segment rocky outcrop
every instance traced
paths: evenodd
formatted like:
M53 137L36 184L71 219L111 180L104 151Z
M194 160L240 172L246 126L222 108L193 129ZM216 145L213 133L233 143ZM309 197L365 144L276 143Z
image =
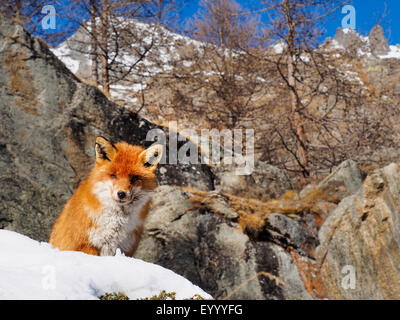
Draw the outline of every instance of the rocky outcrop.
M293 189L293 187L290 179L286 173L278 168L259 160L256 160L251 174L245 175L238 175L236 166L230 166L222 165L212 168L215 177L214 184L216 190L227 193L239 196L259 199L263 201L273 198L278 198L284 194L288 190Z
M400 293L400 189L400 168L398 164L392 164L384 168L376 170L367 177L361 189L355 194L344 199L328 218L319 233L320 245L317 250L317 259L321 275L325 285L329 289L328 294L329 299L400 299Z
M2 129L0 133L0 180L3 187L0 191L0 227L16 231L38 240L47 241L50 230L55 218L80 181L85 177L93 164L94 152L93 147L96 135L103 135L114 141L124 140L130 143L148 146L154 142L145 140L150 129L163 129L168 138L168 131L112 103L97 89L81 82L55 57L44 43L25 32L23 28L5 19L0 19L0 125ZM206 165L169 165L161 165L157 174L160 184L186 185L205 190L213 189L213 175Z
M365 44L365 39L362 39L358 33L351 29L346 29L338 28L335 35L333 39L339 47L340 46L344 48L345 49L350 50L354 50L365 47L366 42Z
M194 207L190 192L166 186L161 188L155 199L144 237L137 253L138 257L169 267L193 281L217 298L250 299L400 299L400 293L400 229L400 166L395 164L376 170L367 176L351 161L346 161L318 185L307 187L299 199L306 197L316 190L326 190L339 203L319 202L318 206L324 210L312 209L322 214L317 220L314 215L306 212L300 215L273 213L266 215L266 223L258 237L241 230L241 216L231 207L227 198L216 192L203 201L204 207Z
M385 36L383 28L379 25L375 25L371 30L368 39L369 37L370 48L373 55L377 56L382 55L386 55L390 50L390 48L387 40Z
M231 209L226 199L222 195L215 193L211 196L205 209L196 208L190 200L191 194L179 188L168 186L161 186L154 197L150 215L146 222L145 233L137 251L135 257L156 263L173 270L195 283L218 299L226 298L235 299L308 299L312 297L306 289L296 264L296 260L308 262L309 258L282 248L280 241L293 235L293 241L303 241L306 236L304 231L298 232L301 228L300 224L285 217L277 215L270 218L271 228L276 227L274 233L270 235L270 239L257 242L241 231L238 223L239 215ZM286 236L286 232L293 232L290 236Z
M311 192L315 190L322 190L329 195L331 199L336 199L336 202L340 201L344 198L357 192L362 186L363 181L365 178L365 173L361 171L355 162L351 160L346 160L341 164L334 169L330 175L329 175L316 185L309 185L304 188L299 194L300 198L304 198Z
M335 45L342 48L359 53L366 53L371 54L375 57L383 56L389 53L390 47L388 42L385 36L383 28L379 25L375 25L371 30L368 37L364 37L359 34L353 29L346 29L338 28L335 36L333 40Z

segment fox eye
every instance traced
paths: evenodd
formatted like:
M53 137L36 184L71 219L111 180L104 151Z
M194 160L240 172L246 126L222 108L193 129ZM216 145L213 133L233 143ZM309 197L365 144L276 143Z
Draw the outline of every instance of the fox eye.
M118 178L117 177L115 174L111 174L110 177L114 178Z
M132 177L131 175L130 182L132 184L133 184L139 180L139 177L135 175L133 175Z

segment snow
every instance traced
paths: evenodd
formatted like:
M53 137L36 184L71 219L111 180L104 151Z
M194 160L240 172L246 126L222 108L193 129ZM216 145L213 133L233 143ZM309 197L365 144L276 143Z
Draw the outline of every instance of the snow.
M357 48L357 54L360 56L365 56L369 58L373 56L372 55L370 52L363 51L365 50L359 48L358 50Z
M344 50L344 47L340 44L339 43L337 40L333 39L331 42L331 45L333 49Z
M133 91L138 92L142 91L146 89L147 85L142 83L135 83L137 84L133 84L131 87Z
M385 55L381 55L380 58L383 59L388 59L392 58L396 59L400 59L400 47L399 45L395 46L391 45L390 47L390 51Z
M58 47L54 49L52 49L53 53L63 62L72 73L77 73L79 69L80 64L79 61L75 60L71 57L71 50L65 45L63 44Z
M193 64L193 62L191 61L184 60L183 62L183 66L186 67L191 67Z
M272 46L273 49L276 54L280 54L284 51L285 47L285 44L282 42L280 41L278 42Z
M345 76L345 77L347 80L354 81L358 82L359 84L364 86L365 85L360 78L358 73L353 71L347 70L345 72L344 70Z
M163 289L167 292L176 292L176 299L189 298L196 294L208 299L212 297L186 279L163 267L125 256L119 253L115 256L103 257L88 255L81 252L67 251L60 251L51 247L48 243L36 241L15 232L0 229L0 299L97 299L101 294L116 292L123 292L131 299L136 299L158 295Z
M354 29L350 28L343 28L342 30L344 34L355 33Z
M306 63L310 62L310 57L306 55L302 54L301 53L300 58L301 60Z

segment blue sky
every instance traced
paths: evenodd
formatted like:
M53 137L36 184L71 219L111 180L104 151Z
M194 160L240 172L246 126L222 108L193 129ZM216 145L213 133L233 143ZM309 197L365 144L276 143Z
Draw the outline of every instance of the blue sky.
M386 15L383 19L381 24L384 29L386 37L388 38L390 44L400 44L400 0L353 0L348 3L354 6L356 13L356 30L363 35L367 35L374 25L379 22L384 14ZM340 10L327 21L325 28L328 36L334 37L336 29L342 25L342 21L345 16ZM184 18L191 17L198 9L198 0L188 0L182 10L182 14ZM236 0L243 8L251 8L255 1L247 0ZM386 4L386 11L385 8L385 2Z
M384 29L386 37L388 38L390 44L400 44L400 19L398 18L400 15L400 0L351 0L350 4L354 6L356 14L356 30L363 35L367 35L373 26L380 21L383 15L385 14L381 24ZM193 16L198 10L198 0L190 0L186 1L181 1L185 4L180 7L180 25L184 25L185 21ZM326 35L331 37L335 35L336 29L342 25L342 19L346 16L339 10L335 15L330 17L325 25ZM56 25L58 31L68 28L68 24L63 18L62 8L59 1L56 6L57 16L57 21ZM247 0L236 0L242 7L251 9L257 1ZM70 2L67 0L62 0L61 3L65 3ZM53 1L46 1L51 5ZM51 32L49 29L44 32ZM74 26L69 25L70 28Z

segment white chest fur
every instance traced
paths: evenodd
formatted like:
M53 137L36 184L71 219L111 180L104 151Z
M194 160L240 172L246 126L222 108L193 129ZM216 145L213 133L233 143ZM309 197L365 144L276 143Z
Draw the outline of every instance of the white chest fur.
M140 212L144 205L151 199L151 193L142 194L139 200L127 205L122 206L116 203L111 197L110 184L106 183L98 183L93 190L102 205L102 211L92 216L94 228L89 231L89 240L93 246L99 249L99 254L103 256L115 255L118 248L125 252L130 251L137 241L133 231L144 224L139 216Z

